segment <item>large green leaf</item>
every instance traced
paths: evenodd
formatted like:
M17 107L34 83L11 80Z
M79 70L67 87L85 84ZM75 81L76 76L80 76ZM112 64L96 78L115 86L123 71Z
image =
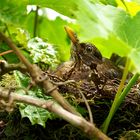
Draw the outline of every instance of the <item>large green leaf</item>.
M139 13L134 17L132 17L127 13L119 8L108 5L106 6L99 4L94 4L87 0L83 0L82 2L76 1L77 2L78 10L74 13L77 19L77 23L79 24L80 28L79 34L82 41L87 41L89 40L94 42L95 40L95 45L100 49L104 51L104 55L108 57L107 54L109 55L113 52L123 56L129 56L134 65L137 69L137 71L140 71L140 63L137 62L140 58L139 52L140 44L139 39L140 41L140 13Z
M38 5L38 6L50 8L62 14L67 16L72 17L75 15L73 13L76 9L77 11L77 4L72 0L40 0L42 1L34 0L29 0L29 4L34 5Z
M82 2L83 4L83 1L79 1L79 0L77 2L73 0L68 0L70 1L66 0L40 0L42 1L34 0L29 0L29 4L33 5L37 5L41 7L45 7L50 8L62 14L72 18L75 18L75 10L76 12L79 8L78 4L79 6ZM95 3L100 3L112 5L117 6L117 4L115 0L90 0L90 2Z
M5 23L8 24L17 24L22 25L22 24L24 21L27 14L26 9L27 3L28 5L28 0L19 1L15 0L10 1L8 0L0 0L0 20Z
M66 34L64 30L64 26L68 24L69 23L65 21L60 18L56 18L56 20L52 21L48 20L47 18L43 18L42 21L39 26L39 36L45 38L49 40L47 41L55 45L56 45L57 50L59 51L60 55L62 61L67 60L69 59L70 55L70 45L67 41L67 39L66 41L67 37Z
M77 20L76 24L78 25L78 34L81 41L90 41L94 43L102 52L104 56L109 57L113 52L118 54L122 56L128 56L136 67L139 72L140 70L140 64L136 61L140 59L139 52L139 43L140 27L139 25L140 21L140 16L139 12L135 17L131 17L128 12L123 11L119 8L109 5L97 4L100 0L69 0L70 1L64 0L59 1L57 0L52 0L54 1L46 0L39 1L35 0L30 0L28 4L33 4L38 5L42 7L46 7L51 8L63 14L76 19ZM39 18L38 33L39 37L47 38L50 42L59 46L58 48L63 56L62 60L65 60L69 58L69 49L68 45L66 41L66 36L63 30L63 26L68 23L59 19L54 20L56 21L51 21L44 17ZM18 13L15 10L15 6L14 2L6 3L9 1L7 0L1 4L1 12L0 16L2 21L12 21L21 19L20 24L23 20L23 26L31 32L33 33L33 29L34 13L27 15L25 13L25 8L27 4L27 1L19 2L16 4L20 7L22 2L23 4L21 8ZM100 2L106 2L106 4L111 4L106 0L102 0ZM16 15L20 16L20 17L13 19ZM9 10L12 10L10 18ZM8 8L4 5L8 4ZM26 19L25 17L21 15L26 15ZM8 10L4 10L7 8Z

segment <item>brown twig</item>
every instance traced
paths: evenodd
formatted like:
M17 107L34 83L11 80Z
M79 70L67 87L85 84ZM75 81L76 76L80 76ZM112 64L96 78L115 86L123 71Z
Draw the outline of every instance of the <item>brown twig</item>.
M39 98L32 97L28 95L21 95L18 93L17 95L15 92L11 92L10 94L10 98L14 101L20 102L28 104L42 108L46 109L56 114L60 117L67 121L73 125L79 128L87 134L91 139L106 140L112 140L108 137L97 128L96 129L95 125L88 122L83 118L79 116L73 114L69 112L64 109L58 104L55 101L51 100L37 99ZM9 94L8 90L5 89L0 87L0 97L3 98L7 99L9 98Z
M91 109L89 104L86 98L80 89L79 87L78 90L82 97L87 108L89 115L90 122L93 124L93 117Z
M2 56L13 52L13 50L10 50L0 53L0 56Z

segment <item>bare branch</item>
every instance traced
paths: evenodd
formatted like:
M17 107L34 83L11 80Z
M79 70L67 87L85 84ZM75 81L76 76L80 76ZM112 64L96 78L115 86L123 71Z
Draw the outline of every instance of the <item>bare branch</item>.
M87 134L91 139L106 140L112 140L108 137L97 128L96 129L95 125L90 123L83 118L79 116L73 114L67 111L54 101L52 100L45 100L32 97L27 95L22 95L14 93L16 92L11 92L10 94L10 98L14 101L20 102L28 104L42 108L46 109L56 114L60 117L67 121L78 128L79 128ZM4 89L5 88L0 87L0 97L5 99L9 99L9 94L8 90Z

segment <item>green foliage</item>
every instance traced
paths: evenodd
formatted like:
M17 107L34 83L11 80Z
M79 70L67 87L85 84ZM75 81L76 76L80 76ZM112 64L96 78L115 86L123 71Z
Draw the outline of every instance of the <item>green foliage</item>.
M5 0L4 1L2 0L0 2L0 21L2 21L4 23L9 24L7 25L11 24L16 25L14 24L22 25L22 23L23 23L25 19L27 14L26 10L27 2L28 2L27 0L21 1L11 0L13 1Z
M70 1L64 0L59 1L57 0L50 0L52 1L48 0L44 0L40 1L36 0L30 0L29 4L33 5L37 5L43 7L45 7L53 9L58 12L69 17L73 18L74 15L74 11L77 10L77 5L74 0L68 0Z
M11 1L7 0L0 0L0 31L2 31L13 40L20 49L27 59L34 63L42 63L53 68L61 61L65 61L69 59L70 55L70 42L68 42L67 37L64 31L64 26L69 25L75 28L81 41L89 41L93 43L98 47L102 54L106 57L110 57L112 53L116 53L121 56L125 56L130 58L131 62L135 68L136 72L140 73L140 62L139 64L140 56L140 12L139 7L137 8L135 13L137 13L134 17L130 10L126 11L124 10L117 7L117 0L74 0L40 0L42 1L34 0L27 0L19 1L15 0ZM48 118L52 119L52 114L42 109L22 104L19 104L22 117L28 117L33 124L39 123L44 126L45 122ZM46 8L50 8L70 18L75 19L76 22L70 23L58 16L55 20L50 20L47 16L45 12ZM29 77L16 73L15 75L18 83L21 88L26 88L29 84ZM47 99L51 97L42 96L42 90L37 87L29 90L28 94L32 96ZM20 61L15 54L11 53L0 57L0 59L4 59L11 63L17 63ZM39 20L35 21L36 10L32 10L27 14L27 5L34 5L39 6L39 10L44 14L38 14L38 19ZM0 41L0 53L9 50L9 47L4 43ZM33 38L34 30L36 30L37 34L35 38ZM134 0L138 6L139 5L139 0ZM18 90L21 95L21 93L26 94L22 90ZM35 23L37 24L36 29L34 29Z
M48 119L52 119L53 117L53 115L51 113L44 109L35 107L30 105L20 104L20 107L19 108L22 118L27 117L28 117L30 121L32 124L32 125L37 124L39 124L43 126L44 127L45 127L45 123L47 120Z
M7 54L3 56L4 58L2 59L4 59L9 63L18 63L19 61L19 60L15 54L11 53ZM9 50L9 46L8 48L7 44L3 43L0 43L0 53L4 52Z
M57 64L58 66L59 61L57 56L57 52L55 51L54 46L50 44L45 42L41 39L36 37L37 38L31 38L33 39L29 40L28 44L27 49L30 53L31 58L32 58L34 63L43 63L50 66L50 67L55 68L56 68Z
M51 1L47 0L47 1L44 0L39 2L30 0L31 1L18 2L17 4L22 7L20 10L14 10L17 5L13 2L7 3L7 1L3 2L2 5L8 4L7 5L8 9L5 13L5 6L3 6L1 14L1 21L5 23L6 22L9 26L9 23L15 25L16 22L18 27L20 23L21 27L28 30L32 37L35 12L31 11L28 15L26 9L27 4L36 5L40 7L44 7L51 8L64 15L76 19L77 23L76 23L79 27L78 31L81 41L90 41L94 43L101 51L104 56L109 57L112 53L116 53L122 56L126 56L130 58L137 71L140 71L140 66L138 62L139 58L139 33L140 35L139 28L139 22L140 24L139 17L139 12L135 17L131 17L130 14L116 7L112 6L112 4L116 6L115 1L102 1L105 5L101 4L100 1L92 0L93 1L86 0L80 1L70 0L69 2L65 0L58 1L56 0ZM51 22L46 16L39 16L38 29L38 35L43 38L47 38L49 42L57 46L58 50L60 54L60 60L64 61L69 59L69 49L68 44L66 40L66 34L64 33L63 26L69 23L59 18ZM11 11L10 17L12 18L8 18L9 12L9 7ZM17 20L18 21L14 21L13 18ZM22 20L20 20L21 16Z
M69 44L66 39L66 34L64 30L64 26L68 24L68 22L63 20L62 19L58 17L53 21L43 17L42 18L39 28L39 36L43 38L47 38L49 40L47 41L51 43L56 46L55 47L59 53L60 55L60 60L63 61L68 60L70 57L70 48Z
M48 119L53 119L55 117L54 114L51 113L44 109L36 107L29 105L24 104L22 103L18 103L19 108L22 118L27 117L28 117L32 124L39 124L43 126L44 127L45 127L45 123L47 120ZM19 72L15 72L16 79L19 87L21 88L17 89L17 93L22 94L27 94L31 96L40 98L44 99L48 100L46 99L51 99L51 97L43 95L43 91L38 87L34 87L29 90L26 93L26 89L29 85L29 77L28 77L24 75Z

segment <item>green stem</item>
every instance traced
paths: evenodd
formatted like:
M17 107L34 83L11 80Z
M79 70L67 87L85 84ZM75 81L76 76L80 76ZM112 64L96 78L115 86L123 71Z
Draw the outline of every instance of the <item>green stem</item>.
M5 25L6 30L9 36L10 38L11 36L11 35L8 27L6 23L4 23Z
M102 126L104 134L105 133L106 133L108 129L109 124L113 116L122 102L130 91L131 88L135 83L138 79L139 78L139 74L137 72L130 80L129 82L119 97L120 98L118 98L115 100L114 101L111 108L108 116Z
M33 37L36 37L37 35L37 31L38 19L38 13L39 7L37 5L35 13L34 24Z
M120 100L119 100L123 87L124 89L124 84L126 80L128 72L129 64L130 64L130 60L127 58L126 64L124 70L120 85L119 84L118 90L115 97L114 101L112 105L109 113L105 121L102 126L102 129L105 134L107 131L111 120L119 106L118 107L118 103L119 101L121 105L122 101Z
M129 10L124 0L121 0L121 1L125 7L127 12L129 12Z
M130 92L131 88L135 83L138 79L140 74L139 73L135 73L137 74L133 75L133 77L132 77L127 85L121 94L121 96L119 98L117 106L119 107L121 103L120 101L124 100L128 93Z
M128 72L130 61L128 57L126 60L126 62L123 74L120 84L118 88L118 90L116 94L115 99L119 97L124 87L124 86L128 73Z

